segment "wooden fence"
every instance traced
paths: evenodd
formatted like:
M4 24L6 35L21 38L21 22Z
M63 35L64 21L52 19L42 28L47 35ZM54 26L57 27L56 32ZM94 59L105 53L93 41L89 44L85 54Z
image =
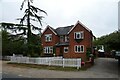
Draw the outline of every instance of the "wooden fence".
M36 58L28 57L19 57L11 56L10 58L10 62L20 63L33 64L49 65L50 66L62 66L63 68L66 67L77 67L77 69L81 68L81 58L76 58L72 59L74 58L69 58L55 57L40 57Z

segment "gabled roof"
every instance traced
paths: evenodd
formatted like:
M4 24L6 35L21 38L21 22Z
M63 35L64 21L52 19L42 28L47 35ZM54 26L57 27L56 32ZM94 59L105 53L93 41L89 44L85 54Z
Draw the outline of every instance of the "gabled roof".
M66 35L71 29L74 25L70 25L72 26L60 27L55 30L58 35Z
M78 20L77 22L71 29L68 33L69 34L76 26L78 24L82 25L84 28L90 32L92 31L89 29Z
M79 21L76 21L78 22L74 25L63 27L59 27L55 29L54 29L48 25L44 31L43 30L43 34L47 29L48 28L56 35L60 35L58 36L63 35L68 35L76 26L78 24L82 25L87 31L91 32L93 32L89 29Z
M43 32L43 33L49 28L56 36L57 34L53 28L48 25L44 31Z

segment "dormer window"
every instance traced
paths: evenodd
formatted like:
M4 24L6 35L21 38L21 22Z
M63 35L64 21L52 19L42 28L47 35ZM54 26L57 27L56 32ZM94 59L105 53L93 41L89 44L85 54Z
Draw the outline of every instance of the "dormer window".
M74 32L74 39L83 39L84 38L84 34L83 33L85 32L81 31L79 32Z
M60 36L60 42L64 42L64 36Z
M65 36L65 42L69 42L69 37L67 36Z
M52 41L52 34L46 34L45 37L45 41L48 42Z

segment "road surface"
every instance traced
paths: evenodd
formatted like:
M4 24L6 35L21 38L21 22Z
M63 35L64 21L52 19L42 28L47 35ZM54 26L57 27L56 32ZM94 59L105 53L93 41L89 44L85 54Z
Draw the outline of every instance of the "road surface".
M85 71L63 71L47 70L42 69L30 68L24 68L24 67L22 68L14 66L11 66L5 63L7 62L3 61L3 73L7 74L11 73L10 75L12 76L6 75L5 76L3 75L5 77L19 77L34 78L117 78L119 77L118 73L119 75L119 68L117 63L118 61L114 59L110 58L99 58L95 60L95 65L91 68Z

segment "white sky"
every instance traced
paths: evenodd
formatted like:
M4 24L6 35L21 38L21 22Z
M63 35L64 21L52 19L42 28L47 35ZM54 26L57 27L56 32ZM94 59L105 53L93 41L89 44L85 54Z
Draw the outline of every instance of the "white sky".
M120 0L33 0L34 2L33 4L41 9L45 10L48 14L48 16L45 15L45 19L42 21L44 21L42 29L43 28L44 30L46 26L49 25L54 28L67 26L72 25L74 25L78 20L84 24L87 27L92 30L93 34L97 37L111 33L118 29L118 1ZM0 22L15 22L17 23L20 22L15 19L23 16L24 11L20 11L20 7L22 3L23 0L0 0Z

